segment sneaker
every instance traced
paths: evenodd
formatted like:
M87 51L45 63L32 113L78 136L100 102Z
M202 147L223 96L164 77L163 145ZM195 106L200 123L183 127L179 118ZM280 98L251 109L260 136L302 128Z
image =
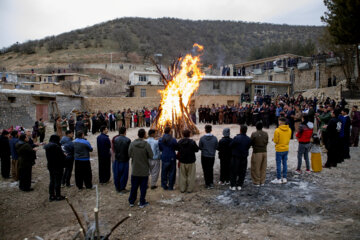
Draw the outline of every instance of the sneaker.
M262 183L264 184L260 184L260 186L264 186L266 184Z
M56 201L60 201L65 200L66 197L64 196L57 196L56 199Z
M66 185L65 184L61 184L61 188L64 188Z
M214 184L210 184L209 187L209 189L213 189L214 188Z
M157 186L151 186L151 190L153 190L157 188Z
M231 187L230 185L229 189L233 191L237 190L236 189L236 187Z
M306 173L310 173L312 172L308 169L307 168Z
M260 184L254 184L254 187L260 187Z
M149 203L147 202L143 203L145 204L140 204L139 207L142 208L143 208L149 205Z
M286 184L287 183L287 179L285 178L283 178L282 181L283 184Z
M226 181L225 184L226 185L230 185L230 181Z
M50 203L51 202L56 200L56 197L54 196L50 196L49 199Z
M239 191L242 189L241 186L238 186L237 189Z
M130 207L134 207L134 204L130 203L129 205Z
M272 179L271 183L276 184L282 184L282 183L281 179L277 179L277 178L273 180Z
M218 184L221 185L225 185L225 183L221 181L219 181Z
M298 175L302 173L301 170L297 169L294 173L294 174Z

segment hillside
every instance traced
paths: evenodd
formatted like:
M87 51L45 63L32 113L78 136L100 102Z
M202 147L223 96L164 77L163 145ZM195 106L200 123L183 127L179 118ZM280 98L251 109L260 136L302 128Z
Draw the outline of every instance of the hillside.
M218 67L224 64L248 60L252 49L264 47L272 43L305 43L311 40L316 46L318 38L323 31L323 27L307 26L297 26L227 21L197 21L168 18L155 19L141 18L121 18L80 29L54 36L21 44L15 44L3 50L0 56L0 67L19 68L19 62L23 68L32 67L40 67L47 64L64 64L78 62L110 62L109 52L114 52L113 61L142 62L155 53L162 53L164 63L191 49L192 44L196 42L203 45L205 49L203 60L205 65L211 64Z

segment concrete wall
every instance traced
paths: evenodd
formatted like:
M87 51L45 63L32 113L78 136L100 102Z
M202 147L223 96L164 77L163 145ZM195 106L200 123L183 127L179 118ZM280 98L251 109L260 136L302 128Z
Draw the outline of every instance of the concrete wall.
M68 115L71 111L76 109L81 111L84 110L83 103L83 99L85 98L79 97L63 96L59 95L57 96L56 97L56 101L58 105L59 110L62 116L63 115Z
M160 103L161 97L87 97L83 99L84 109L90 112L105 111L113 110L114 111L130 108L134 110L142 109L144 106L150 109L151 108L158 107Z
M162 90L166 87L162 85L160 86L145 85L143 86L134 86L134 97L141 97L141 89L146 89L146 97L161 97L161 93L160 95L159 90Z
M203 95L240 95L245 92L245 81L233 80L235 81L229 80L200 80L200 85L196 93L196 96ZM214 89L214 83L215 83L218 82L219 84L219 89Z
M131 85L146 85L150 83L153 85L158 85L162 83L161 80L161 78L159 74L151 72L132 72L129 76L129 80ZM146 81L140 81L140 76L142 76L146 77Z

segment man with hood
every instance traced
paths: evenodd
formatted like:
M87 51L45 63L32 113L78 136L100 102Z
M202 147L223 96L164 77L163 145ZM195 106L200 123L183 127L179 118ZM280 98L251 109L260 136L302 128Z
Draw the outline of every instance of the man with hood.
M111 173L111 154L110 150L111 148L111 144L108 134L107 136L108 130L109 129L105 126L101 126L100 129L101 134L97 137L98 160L99 176L99 183L102 184L108 183L110 179Z
M31 184L32 166L35 164L36 154L30 144L28 144L29 139L28 138L25 134L21 134L18 142L16 143L15 148L18 155L18 165L19 189L23 191L32 191Z
M304 156L305 161L306 165L306 173L310 173L310 168L309 153L311 145L310 141L313 133L313 123L308 120L308 116L307 115L303 115L302 120L302 122L297 133L296 134L296 139L297 137L299 143L298 148L298 163L297 168L295 172L295 174L301 174L302 157Z
M212 129L212 125L205 125L205 130L206 134L200 138L199 145L199 147L201 151L201 162L203 170L204 177L205 183L205 188L210 189L214 188L213 179L213 166L214 166L216 150L218 146L218 140L215 136L211 134Z
M72 143L74 133L70 130L65 131L65 136L63 136L60 142L61 146L62 149L65 156L64 171L62 179L62 184L63 188L66 184L67 187L71 187L70 181L72 173L74 162L74 148L73 141Z
M6 179L10 177L10 164L11 166L10 157L11 153L10 149L9 140L9 133L7 130L3 130L0 137L0 149L1 169L1 174L4 179Z
M199 152L199 148L194 140L190 139L190 131L186 129L183 133L184 138L178 142L179 158L180 165L179 182L179 187L181 192L183 193L186 191L189 193L193 192L196 175L196 159L195 152Z
M114 139L113 140L113 149L115 157L115 159L113 163L113 174L115 187L117 192L122 193L123 193L127 192L126 187L128 179L129 167L129 157L128 152L131 141L127 136L126 138L126 129L123 125L119 130L119 136L118 136Z
M175 151L178 150L178 144L175 138L172 137L171 128L169 127L165 127L164 133L163 137L159 139L159 148L162 153L161 156L162 165L161 180L161 187L165 190L173 190L174 188L175 181L176 177L176 155Z
M289 144L292 133L290 132L292 131L286 123L287 119L283 117L281 117L278 122L279 122L279 127L275 129L273 140L274 144L275 142L276 160L276 164L277 172L276 179L275 179L270 182L276 184L287 183L287 163L289 147ZM281 174L281 166L283 166L282 176Z
M143 208L150 204L145 199L146 195L146 191L148 186L148 179L150 167L149 159L153 159L153 154L150 145L145 141L145 137L146 133L144 129L139 129L138 134L139 138L133 141L130 145L128 152L129 156L132 160L131 188L130 195L128 200L129 200L130 207L133 207L137 197L137 191L140 186L140 200L139 204L140 208Z
M65 165L65 156L61 148L60 143L60 137L55 134L50 137L49 142L44 148L46 153L47 163L47 167L49 171L50 176L49 193L49 201L60 201L65 199L65 197L61 195L61 182L63 173L63 169Z
M230 184L230 172L231 156L232 158L230 144L232 140L230 136L230 130L229 128L225 128L224 130L223 128L223 138L219 141L218 148L217 148L220 161L220 179L219 184L221 185Z
M236 189L240 191L243 185L246 174L247 166L247 158L249 153L249 149L251 145L251 139L246 135L247 129L247 125L240 125L240 133L234 138L230 144L231 151L232 155L231 166L231 171L230 190L236 190Z
M158 140L155 139L156 130L152 129L151 128L148 132L149 137L148 138L146 141L150 144L153 154L153 158L151 159L149 159L150 165L151 184L151 189L155 189L157 188L156 184L159 176L160 170L160 152Z

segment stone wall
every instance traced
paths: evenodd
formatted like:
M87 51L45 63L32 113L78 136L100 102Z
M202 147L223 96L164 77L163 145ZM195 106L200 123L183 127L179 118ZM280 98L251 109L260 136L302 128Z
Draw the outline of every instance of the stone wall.
M114 111L130 108L134 110L142 109L144 106L151 109L151 108L158 107L160 103L161 97L85 97L83 100L84 109L90 112L105 111L113 110Z
M194 104L195 108L199 108L201 104L202 105L207 105L211 106L212 104L227 105L229 101L230 102L234 102L234 104L236 104L240 102L240 95L226 95L228 96L222 95L202 95L200 96L194 96L192 99L191 103Z

